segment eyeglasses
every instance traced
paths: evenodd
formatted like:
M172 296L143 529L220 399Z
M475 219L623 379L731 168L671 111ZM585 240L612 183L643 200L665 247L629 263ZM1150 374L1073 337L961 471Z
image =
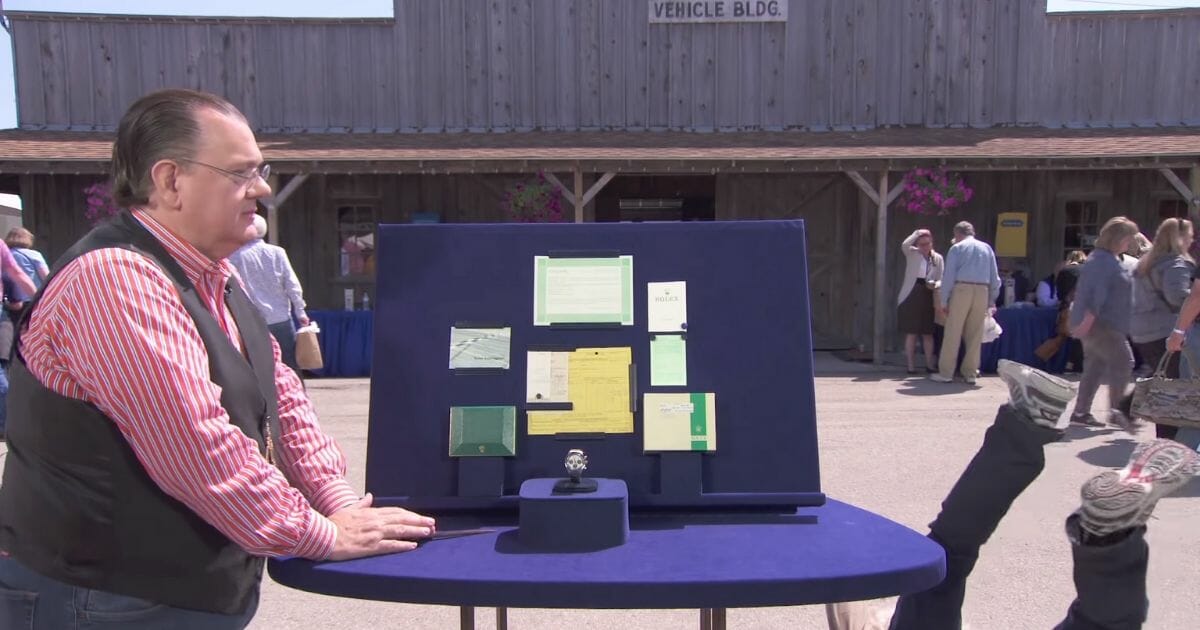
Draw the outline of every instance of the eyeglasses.
M270 165L265 163L257 167L244 172L238 172L232 171L201 161L185 158L178 158L178 161L186 162L206 167L230 177L247 188L255 183L256 179L261 178L264 182L267 181L271 171Z

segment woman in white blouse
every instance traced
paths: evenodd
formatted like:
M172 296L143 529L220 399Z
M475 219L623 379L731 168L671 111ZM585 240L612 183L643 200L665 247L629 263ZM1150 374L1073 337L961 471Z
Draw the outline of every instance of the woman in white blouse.
M905 334L905 346L908 374L917 373L914 363L917 337L921 337L925 358L926 372L933 373L938 369L933 355L934 339L935 313L933 301L933 291L940 283L944 269L944 258L933 249L933 237L931 231L923 228L915 231L902 242L901 250L906 260L905 275L898 298L898 330Z

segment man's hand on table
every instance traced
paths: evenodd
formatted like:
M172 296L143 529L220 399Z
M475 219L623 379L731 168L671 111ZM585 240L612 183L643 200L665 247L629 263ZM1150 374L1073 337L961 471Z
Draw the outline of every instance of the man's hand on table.
M334 513L329 518L338 528L337 538L328 560L343 560L408 551L417 548L417 541L426 539L436 531L434 519L400 508L392 507L372 508L373 496L369 493L356 503Z

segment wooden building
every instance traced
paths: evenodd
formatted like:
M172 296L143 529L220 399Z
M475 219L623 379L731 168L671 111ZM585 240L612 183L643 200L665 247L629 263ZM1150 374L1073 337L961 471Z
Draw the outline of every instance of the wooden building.
M277 177L270 213L275 239L288 248L314 308L342 308L347 287L359 301L372 282L373 229L376 223L434 219L447 222L504 221L504 189L543 171L559 184L582 221L805 218L808 228L814 329L819 335L883 349L894 345L894 298L903 271L898 243L919 224L934 229L940 251L947 249L953 222L970 219L985 240L993 239L999 212L1028 212L1027 265L1038 278L1115 214L1127 214L1150 232L1161 218L1200 210L1200 14L1200 10L1046 15L1044 0L819 0L776 3L777 13L743 21L687 21L656 0L396 0L394 18L337 20L156 17L7 12L14 40L19 129L0 133L0 190L22 194L29 224L50 256L59 253L85 230L83 189L104 176L115 125L129 101L152 89L180 85L225 94L248 115ZM912 216L892 204L904 173L917 166L942 166L962 174L976 193L953 217Z

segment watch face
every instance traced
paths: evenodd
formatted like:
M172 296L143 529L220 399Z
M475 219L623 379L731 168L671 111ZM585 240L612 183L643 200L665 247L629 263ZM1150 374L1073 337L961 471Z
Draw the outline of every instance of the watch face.
M587 458L583 451L578 449L573 449L568 452L564 462L566 470L570 473L576 474L580 473L587 468Z

